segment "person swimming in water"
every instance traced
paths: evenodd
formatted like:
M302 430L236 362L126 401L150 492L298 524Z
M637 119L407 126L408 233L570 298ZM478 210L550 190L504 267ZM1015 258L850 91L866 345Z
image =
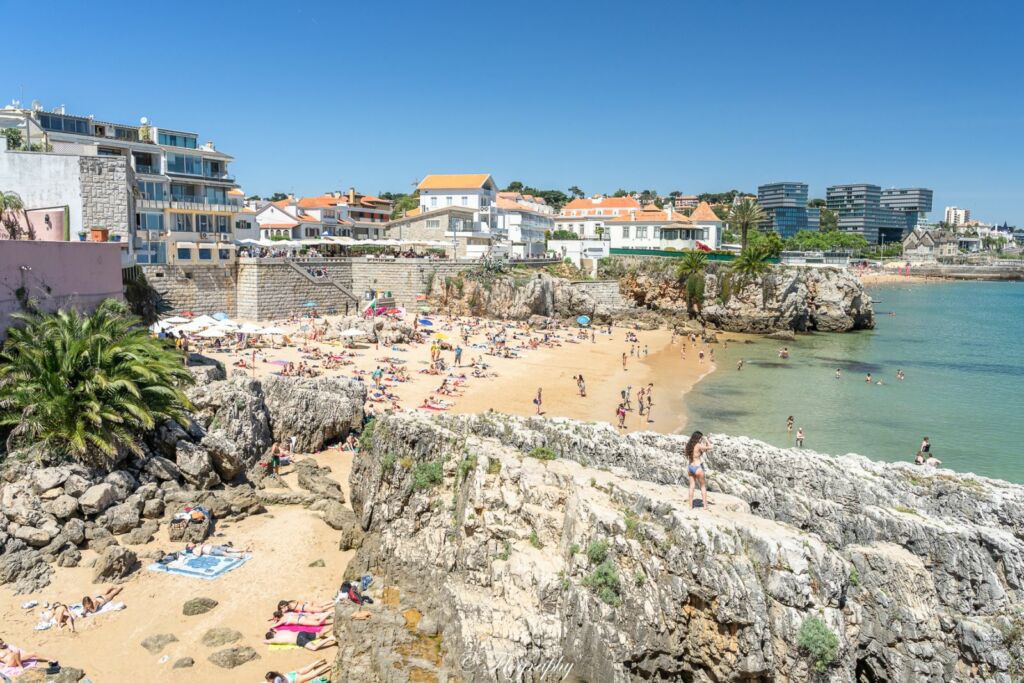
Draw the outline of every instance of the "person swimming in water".
M704 462L704 455L711 447L711 442L699 431L694 431L685 446L685 453L687 460L687 470L689 486L689 503L691 510L694 506L694 496L695 490L699 484L702 494L702 506L705 507L711 504L707 492L706 469Z

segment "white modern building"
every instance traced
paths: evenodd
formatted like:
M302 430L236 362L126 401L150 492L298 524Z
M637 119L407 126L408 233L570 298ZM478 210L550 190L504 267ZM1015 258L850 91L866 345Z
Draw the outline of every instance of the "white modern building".
M945 207L944 218L946 223L954 227L963 225L967 223L971 220L971 213L969 209L956 207Z
M575 199L564 205L555 220L555 229L572 231L584 239L609 239L609 232L606 227L609 221L628 216L640 211L642 207L638 201L631 197L608 197L597 195L590 198Z
M242 207L241 197L229 194L236 184L228 168L232 157L216 149L213 142L200 143L197 133L159 127L143 116L138 124L110 123L87 116L67 114L63 105L49 112L34 102L30 110L9 105L0 116L5 120L24 119L18 127L27 146L48 154L84 157L121 157L131 171L135 197L131 244L137 263L214 262L233 259L235 224ZM83 225L84 229L103 226Z
M543 198L514 192L499 192L496 200L498 232L507 235L511 256L519 258L544 255L547 234L555 229L554 211Z

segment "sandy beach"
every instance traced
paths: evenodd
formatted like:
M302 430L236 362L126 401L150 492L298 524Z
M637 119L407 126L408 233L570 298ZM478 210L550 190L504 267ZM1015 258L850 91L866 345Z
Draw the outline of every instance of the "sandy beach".
M29 600L72 603L103 588L92 583L89 565L95 553L85 551L79 568L56 568L52 584L40 594L15 596L9 591L0 591L1 637L18 646L85 670L95 682L150 680L215 680L225 683L260 680L267 670L290 671L321 657L333 660L334 648L315 653L302 650L272 651L261 642L277 599L330 600L337 591L343 570L353 553L338 551L338 534L321 521L318 514L299 507L271 507L267 514L219 524L213 543L232 541L236 547L253 546L254 558L212 582L140 570L126 584L117 600L127 603L125 610L77 621L78 633L57 630L35 631L41 609L23 610L20 605ZM685 423L684 393L713 369L712 349L723 347L676 337L666 330L635 332L638 341L626 341L626 328L601 329L578 339L575 327L551 332L531 332L489 320L471 335L463 354L463 366L479 358L485 377L473 377L471 367L450 368L455 377L467 376L451 395L435 393L446 375L420 373L430 366L431 340L388 348L362 343L346 351L348 365L325 371L314 351L337 354L346 348L336 342L314 342L302 338L303 321L279 324L289 331L291 345L261 351L253 369L234 367L234 363L253 352L206 352L224 364L230 375L265 376L282 371L282 362L307 362L326 376L358 377L370 384L370 373L388 357L401 358L409 381L385 381L386 390L397 395L401 409L417 409L428 397L451 403L452 413L474 413L491 409L521 415L535 415L534 395L543 388L543 415L616 423L615 411L623 389L632 386L632 409L627 414L626 429L674 432ZM237 644L254 647L262 658L231 670L222 670L206 660L217 649L202 645L202 634L215 627L230 627L243 633ZM334 448L309 456L328 466L347 493L352 454ZM486 337L502 330L518 357L508 358L487 354ZM446 334L453 345L460 342L462 325L470 321L434 317L431 331ZM210 597L221 603L207 615L183 616L182 604L194 597ZM153 656L139 645L146 637L170 632L178 639ZM636 409L636 390L654 383L653 414L641 417ZM165 551L181 549L167 540L167 527L163 524L153 543L132 548L141 555L158 548ZM172 664L181 656L195 659L194 668L172 670ZM574 377L582 373L586 381L587 397L580 396ZM368 403L376 413L390 408L391 403ZM452 364L454 352L446 349L441 358ZM285 474L284 481L295 488L294 475ZM308 566L323 559L324 567Z

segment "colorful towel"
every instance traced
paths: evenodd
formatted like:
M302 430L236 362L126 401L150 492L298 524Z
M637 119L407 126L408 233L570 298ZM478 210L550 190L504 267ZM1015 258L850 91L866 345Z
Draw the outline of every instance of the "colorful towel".
M33 661L26 662L20 667L0 667L0 673L11 679L13 679L19 676L27 670L34 667L37 663L34 659Z
M327 626L321 625L321 626L289 624L275 627L275 630L280 631L303 632L308 633L319 634Z
M240 556L215 556L205 555L198 557L190 555L181 556L168 564L155 563L148 566L149 570L210 580L215 579L224 574L235 569L251 559L251 555L247 554Z
M110 612L124 610L127 606L122 602L107 602L96 611L86 614L81 603L77 603L69 606L70 611L77 617L82 618L90 616L102 614Z

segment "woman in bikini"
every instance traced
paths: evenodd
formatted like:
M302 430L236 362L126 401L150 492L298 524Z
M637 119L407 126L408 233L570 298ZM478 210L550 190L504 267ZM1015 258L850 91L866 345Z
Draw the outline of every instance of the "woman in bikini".
M707 494L706 475L706 470L704 462L704 456L711 446L710 441L699 431L694 431L685 447L685 454L688 462L687 469L689 484L689 503L691 510L693 506L695 489L699 483L702 493L702 500L705 507L711 504Z
M279 617L274 613L278 620L269 627L273 630L283 626L320 626L331 625L333 622L333 613L326 612L310 613L304 613L286 612Z
M321 613L328 612L334 608L334 602L315 603L297 600L280 600L277 606L277 611L274 612L274 617L280 619L284 614L291 613Z
M292 672L283 674L273 671L266 673L264 680L268 683L309 683L323 676L329 676L331 669L331 665L325 660L321 659L307 666Z
M37 662L52 661L48 658L40 654L25 651L8 644L0 637L0 664L5 668L20 668L33 661Z
M311 651L315 651L338 644L334 636L330 635L322 637L315 633L287 631L278 631L272 628L265 633L264 644L278 644L295 645Z
M75 622L74 617L66 605L59 602L54 602L52 606L53 614L52 618L58 629L62 629L66 626L70 627L71 632L75 634Z
M108 603L122 591L122 587L114 587L107 589L104 593L94 596L96 597L84 596L82 599L83 613L87 615L97 613Z

